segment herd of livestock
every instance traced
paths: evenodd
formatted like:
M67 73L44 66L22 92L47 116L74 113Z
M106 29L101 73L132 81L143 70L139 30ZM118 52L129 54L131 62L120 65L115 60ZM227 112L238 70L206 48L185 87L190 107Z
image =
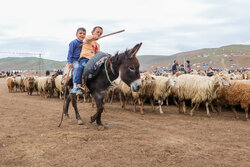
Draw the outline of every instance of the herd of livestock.
M204 73L193 72L190 74L186 74L178 73L174 75L166 73L161 76L157 76L148 72L141 73L142 86L139 92L132 92L129 86L124 83L119 81L119 78L115 80L113 86L108 89L106 93L106 102L111 102L115 99L120 100L122 108L125 108L126 103L130 102L134 105L134 109L136 112L136 105L139 105L141 114L144 114L143 106L145 102L149 102L152 106L152 110L155 110L155 104L159 104L157 108L161 114L163 113L162 106L164 104L168 105L169 97L178 108L180 113L187 113L186 104L187 102L191 102L191 108L190 115L193 116L195 110L199 109L200 104L205 104L207 115L210 116L209 106L213 112L221 112L221 108L225 106L232 108L235 118L239 118L236 108L238 106L245 110L245 116L247 121L249 121L249 115L248 113L250 105L250 72L248 71L242 73L238 72L229 74L222 71L217 73L211 77L205 76ZM59 75L56 73L52 75L44 77L28 76L16 76L8 77L6 81L9 91L10 92L17 92L15 91L27 92L28 95L32 95L32 92L36 91L41 96L46 98L54 96L56 93L62 100L65 88L63 80L63 75ZM86 101L86 97L92 97L87 93L83 92L83 96Z

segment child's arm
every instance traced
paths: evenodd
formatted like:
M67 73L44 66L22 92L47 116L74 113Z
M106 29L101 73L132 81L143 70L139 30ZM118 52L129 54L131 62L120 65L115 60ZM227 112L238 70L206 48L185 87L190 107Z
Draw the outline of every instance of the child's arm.
M94 40L98 40L99 38L98 39L97 35L89 35L85 37L85 43L88 43Z
M84 43L88 43L92 41L94 39L93 36L94 35L89 35L85 37L85 39Z
M73 43L72 41L69 45L68 55L67 60L68 64L72 64L73 62L72 58L73 56L73 52L74 48Z

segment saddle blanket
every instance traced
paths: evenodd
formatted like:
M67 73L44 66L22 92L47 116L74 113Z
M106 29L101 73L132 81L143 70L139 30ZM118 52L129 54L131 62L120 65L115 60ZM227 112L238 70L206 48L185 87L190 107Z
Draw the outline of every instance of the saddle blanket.
M85 84L89 81L95 78L99 72L100 70L100 68L105 62L108 58L110 56L112 56L110 54L102 52L99 52L95 54L87 63L84 68L84 72L83 73Z

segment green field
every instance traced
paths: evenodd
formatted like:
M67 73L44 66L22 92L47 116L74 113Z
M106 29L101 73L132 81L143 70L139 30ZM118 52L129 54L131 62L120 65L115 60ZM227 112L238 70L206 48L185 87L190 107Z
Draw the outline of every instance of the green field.
M179 53L172 55L168 56L162 55L163 56L155 55L142 55L138 56L141 66L140 70L152 70L152 66L161 68L166 67L170 68L174 60L178 60L179 64L183 64L185 60L190 60L192 65L193 64L195 69L199 65L201 69L203 64L208 64L208 66L231 69L232 64L236 66L232 68L250 67L250 45L228 45L230 46L225 46L218 48L206 48L198 50L191 51ZM62 69L66 62L64 60L63 62L46 59L42 59L34 57L8 57L0 59L0 71L15 70L53 70Z

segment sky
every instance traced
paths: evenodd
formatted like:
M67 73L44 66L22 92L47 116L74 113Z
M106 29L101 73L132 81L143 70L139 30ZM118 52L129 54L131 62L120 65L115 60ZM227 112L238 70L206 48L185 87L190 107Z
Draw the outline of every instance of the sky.
M212 48L235 44L250 44L250 13L249 15L250 4L250 0L148 0L76 0L65 1L54 0L10 0L1 2L0 11L0 52L17 52L42 53L43 58L62 61L67 60L68 48L69 43L77 37L75 36L77 28L82 27L86 28L89 35L94 26L101 26L104 30L103 35L124 29L125 32L111 36L98 40L102 51L112 54L114 54L118 51L122 52L140 42L144 43L137 55L167 55L204 48ZM0 58L7 57L34 56L36 55L28 55L8 54L0 54Z

